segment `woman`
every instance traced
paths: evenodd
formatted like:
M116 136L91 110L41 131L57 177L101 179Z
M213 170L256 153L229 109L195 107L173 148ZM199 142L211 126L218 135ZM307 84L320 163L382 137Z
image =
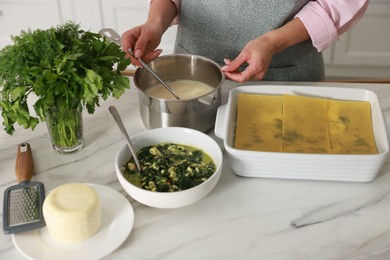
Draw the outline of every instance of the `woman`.
M163 34L171 24L178 24L175 53L188 53L207 57L223 65L222 69L228 79L238 82L252 80L320 81L325 77L323 60L321 52L337 40L340 35L352 27L362 17L368 6L368 0L318 0L314 1L304 0L204 0L153 0L150 5L148 19L144 24L129 30L122 35L122 46L125 51L130 47L135 50L135 57L141 57L146 61L153 60L161 54L162 50L156 49L160 42ZM140 65L136 59L132 59L133 64Z

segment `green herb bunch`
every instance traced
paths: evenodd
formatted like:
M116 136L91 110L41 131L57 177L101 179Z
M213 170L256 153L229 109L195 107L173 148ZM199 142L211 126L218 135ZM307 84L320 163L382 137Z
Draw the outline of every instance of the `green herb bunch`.
M125 58L125 54L118 45L103 38L99 34L82 30L79 25L72 22L67 23L46 30L22 31L20 36L12 36L13 44L5 47L0 51L0 107L4 121L3 124L7 133L13 134L15 122L23 127L33 129L41 121L45 121L45 113L50 109L56 108L57 114L77 108L81 104L86 107L89 114L93 114L100 98L106 99L111 95L117 99L130 87L129 78L121 76L121 72L130 64L130 60ZM38 118L31 115L28 106L27 100L30 93L35 93L38 99L33 106Z

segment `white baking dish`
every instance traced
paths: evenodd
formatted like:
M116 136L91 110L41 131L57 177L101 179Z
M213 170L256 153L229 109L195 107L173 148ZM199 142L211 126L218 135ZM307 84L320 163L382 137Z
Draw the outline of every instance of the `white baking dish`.
M374 92L368 90L362 89L327 87L286 86L264 85L257 86L240 86L235 88L230 91L227 104L218 108L215 130L215 135L224 140L224 146L230 159L232 170L238 175L248 177L283 178L292 179L329 180L345 181L366 182L373 180L378 174L384 162L389 149L388 137L382 111L378 97ZM237 99L239 93L274 94L291 94L356 101L369 101L371 105L374 135L378 151L378 154L359 155L337 154L305 154L295 153L261 152L240 150L233 148L235 134L237 110Z

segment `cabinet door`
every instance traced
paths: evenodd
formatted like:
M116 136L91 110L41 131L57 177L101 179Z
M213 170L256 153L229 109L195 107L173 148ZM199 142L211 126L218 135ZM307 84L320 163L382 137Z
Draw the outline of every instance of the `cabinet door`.
M328 48L322 52L325 65L330 65L332 62L333 53L333 49L334 47L332 46Z
M145 22L147 18L149 8L148 7L148 0L101 0L102 10L102 15L104 27L112 28L121 34L128 30ZM167 54L172 53L176 36L176 26L171 26L164 34L159 47L163 49L163 54Z
M0 48L2 48L6 45L11 43L11 35L19 35L22 30L28 30L29 28L33 30L38 28L45 29L49 28L62 22L60 11L57 4L57 1L49 0L0 0Z
M335 44L334 51L333 64L336 65L372 66L390 66L390 0L377 0L375 1L371 1L365 15L360 22L347 33L341 36L340 40Z
M61 10L63 21L73 21L80 24L81 28L85 30L89 30L93 32L97 32L103 27L103 23L101 17L101 12L99 2L98 0L58 0L59 5Z

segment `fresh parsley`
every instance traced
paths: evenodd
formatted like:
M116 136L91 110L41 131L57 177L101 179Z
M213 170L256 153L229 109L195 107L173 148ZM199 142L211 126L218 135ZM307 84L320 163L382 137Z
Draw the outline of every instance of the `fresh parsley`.
M102 37L98 34L80 29L79 25L72 22L67 23L45 30L40 29L23 31L19 36L12 36L13 44L5 47L0 51L0 108L2 112L4 129L9 134L14 133L14 123L33 130L38 123L45 120L48 109L56 108L57 113L65 112L82 104L87 110L89 114L93 114L101 99L106 100L110 95L117 99L130 87L129 78L121 76L121 72L130 64L130 60L125 58L125 54L118 45ZM34 105L34 109L39 118L31 115L27 104L28 97L33 92L38 98Z

